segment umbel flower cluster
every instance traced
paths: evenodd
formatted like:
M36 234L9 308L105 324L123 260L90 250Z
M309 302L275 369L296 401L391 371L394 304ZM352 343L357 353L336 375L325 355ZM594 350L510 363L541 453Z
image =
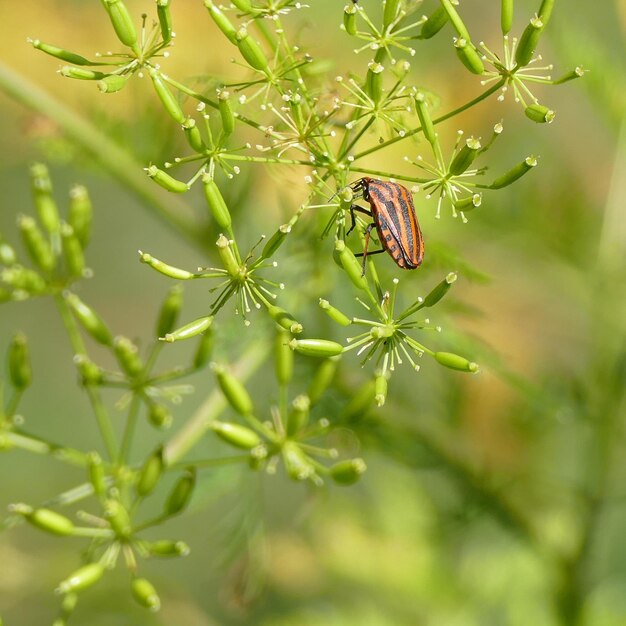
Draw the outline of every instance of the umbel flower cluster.
M450 153L437 132L438 125L492 97L496 102L511 92L530 122L551 123L556 114L529 91L532 84L559 84L582 75L580 67L554 81L535 52L552 13L554 0L543 0L519 36L512 36L513 0L501 0L503 52L494 52L470 35L455 0L441 0L431 13L423 16L420 3L407 0L352 1L336 10L337 25L354 44L353 74L328 77L314 69L317 61L290 37L307 5L295 0L235 0L225 4L204 0L207 22L236 56L231 77L209 79L201 92L165 73L165 61L175 40L171 0L156 0L154 18L143 16L140 28L122 0L102 0L103 15L110 23L119 49L89 58L35 38L33 47L61 61L60 76L96 85L105 98L125 88L129 81L139 77L185 136L186 151L163 164L148 164L145 171L155 184L176 195L200 185L217 235L211 266L187 270L160 259L157 251L140 251L140 261L175 283L157 315L152 344L141 349L130 339L113 333L102 316L79 296L80 281L91 278L85 255L91 232L92 205L85 187L73 188L65 216L57 206L46 166L32 167L32 185L36 216L19 216L18 225L28 260L20 259L8 241L0 237L0 302L15 302L46 296L55 302L75 355L74 361L102 439L102 451L79 451L43 440L28 431L17 408L32 379L27 338L16 333L8 349L8 382L0 410L0 448L22 449L74 465L79 473L77 486L41 505L13 503L5 526L25 521L52 534L86 538L85 562L57 586L63 600L54 626L66 625L82 592L120 562L128 569L131 593L140 604L157 611L161 603L155 587L140 573L140 558L187 555L188 546L181 540L147 540L143 534L184 511L192 498L198 473L216 466L241 463L273 474L281 464L290 478L319 485L326 479L345 485L355 483L366 468L362 458L340 458L325 436L368 410L386 404L389 378L402 363L419 371L423 356L454 371L473 373L479 368L471 359L438 347L438 339L422 339L441 328L422 315L440 303L458 279L455 266L426 287L419 270L389 280L392 256L369 254L360 262L364 241L377 240L371 222L383 233L387 218L404 217L413 203L389 205L383 218L364 196L360 213L355 212L354 182L363 177L407 183L416 201L434 199L436 218L449 213L462 221L483 204L483 193L500 190L520 179L538 163L536 157L520 155L519 163L490 177L485 155L504 130L500 120L487 140L460 131ZM344 312L319 293L319 306L337 326L330 338L311 332L289 294L289 274L281 277L276 253L305 222L316 238L334 236L326 266L355 297L357 310ZM307 187L297 210L250 249L241 242L224 189L245 168L269 167L300 171ZM450 51L476 79L477 96L455 109L441 112L433 93L413 84L410 62L435 35L450 39ZM220 331L219 320L235 311L247 329L254 317L265 331L232 367L212 359L213 338ZM209 365L216 383L206 402L171 436L160 434L173 424L171 406L193 390L183 379ZM357 359L370 377L347 405L328 414L324 398L335 382L340 362ZM212 281L204 316L179 323L183 302L182 282L203 279ZM277 402L253 399L244 382L272 354ZM170 343L196 342L189 364L158 371L158 357ZM230 456L194 460L187 455L203 436L216 436L235 452ZM135 457L133 442L142 417L157 431L155 447L145 459ZM387 170L368 168L371 157L400 142L407 152L402 167L387 160ZM177 476L157 515L145 516L143 502L158 497L162 477L173 473ZM125 412L124 428L119 438L102 393L106 388L120 390L115 410ZM89 353L93 343L111 352L116 368L101 366ZM305 388L298 388L293 370L301 363L314 370ZM83 502L92 508L76 512L76 520L56 510ZM420 298L402 285L419 283ZM390 244L382 238L377 243L389 252ZM416 242L398 239L397 244L409 247ZM321 214L327 227L314 225Z

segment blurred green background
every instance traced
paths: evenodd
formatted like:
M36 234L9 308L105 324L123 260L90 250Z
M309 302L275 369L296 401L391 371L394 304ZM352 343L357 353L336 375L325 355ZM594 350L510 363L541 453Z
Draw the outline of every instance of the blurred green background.
M555 64L555 77L579 64L589 70L584 79L556 88L537 88L540 100L558 112L549 128L532 124L512 101L484 103L445 126L441 133L450 139L458 128L486 137L502 117L506 134L487 159L493 173L503 172L528 154L540 154L540 167L508 190L487 196L466 226L448 216L435 222L432 203L417 202L423 230L440 251L442 243L477 271L461 273L445 318L433 314L465 354L475 354L483 369L478 376L463 376L428 364L419 374L402 370L391 379L389 405L354 425L361 447L348 433L340 445L367 458L369 470L357 487L313 489L284 479L230 469L203 473L192 511L160 533L188 541L193 553L184 560L146 564L145 571L162 593L163 611L153 616L133 605L124 571L115 572L82 599L75 623L96 626L148 625L377 626L615 626L626 623L626 461L625 450L626 316L626 128L623 121L626 102L626 1L559 0L540 48L546 61ZM34 159L49 163L59 201L76 181L89 187L95 206L95 230L88 261L95 275L80 291L117 332L148 341L160 302L171 282L137 262L138 247L184 268L207 264L205 253L148 209L147 203L105 171L98 160L66 137L54 121L0 92L0 233L17 244L16 214L32 211L27 167ZM182 149L178 131L165 118L146 85L133 84L121 93L104 97L92 86L57 76L57 61L33 50L24 40L37 37L87 55L116 45L99 3L80 0L0 2L3 40L0 62L97 126L142 164L163 162ZM4 350L13 331L25 330L32 344L35 386L21 408L31 431L85 450L100 444L87 403L76 383L70 348L52 303L35 301L0 307L0 347ZM0 614L7 626L50 624L58 601L51 590L78 562L79 540L57 540L22 527L0 535ZM302 201L301 172L258 168L245 171L240 189L232 192L238 207L237 228L249 245L287 219ZM222 46L201 2L173 2L177 40L166 71L184 82L228 72L231 49ZM0 455L0 510L15 501L40 502L82 480L76 471L46 459L13 452ZM415 83L437 92L445 112L479 94L477 78L464 72L451 50L448 31L419 48L412 62ZM331 77L353 66L352 43L339 31L343 4L340 0L309 0L310 7L289 20L313 55L334 60ZM323 285L338 300L350 301L328 275L329 247L324 243L316 263L304 257L296 237L281 255L284 275L294 284L307 276L296 310L313 309L309 295ZM461 8L472 33L493 48L500 46L498 3L464 1ZM335 396L338 407L367 376L347 354ZM218 355L235 361L248 340L237 321L225 325ZM203 202L197 192L175 200L155 188L155 200L204 220ZM193 378L197 392L175 409L178 423L191 414L213 382L207 372ZM209 300L203 284L186 288L185 319L203 315ZM440 261L414 283L421 295L456 263ZM258 398L273 394L272 378L260 371L249 383ZM538 2L516 2L515 32L520 32ZM154 10L151 1L127 0L134 16ZM385 153L388 169L406 153L402 147ZM187 348L175 346L167 356L176 364ZM205 455L224 451L208 441L200 446ZM155 444L146 430L145 450ZM436 4L424 1L425 14Z

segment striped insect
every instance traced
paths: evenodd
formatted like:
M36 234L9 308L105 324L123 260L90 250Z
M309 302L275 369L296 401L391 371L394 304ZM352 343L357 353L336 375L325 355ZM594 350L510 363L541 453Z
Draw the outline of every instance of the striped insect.
M423 261L424 249L423 237L417 220L411 193L403 186L397 183L367 177L363 177L351 186L353 191L361 194L362 198L371 205L369 211L358 205L354 204L350 207L351 225L347 235L356 227L355 211L372 217L373 222L367 226L364 252L355 256L363 256L363 276L365 272L367 255L388 252L398 266L404 269L416 269ZM375 226L383 249L367 253L371 232Z

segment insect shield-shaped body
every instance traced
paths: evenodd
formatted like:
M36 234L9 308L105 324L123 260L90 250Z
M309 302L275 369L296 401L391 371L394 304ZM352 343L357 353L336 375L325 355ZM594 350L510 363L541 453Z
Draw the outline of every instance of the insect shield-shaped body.
M362 193L362 198L370 204L370 212L356 204L351 206L352 225L348 233L356 226L354 210L372 216L373 222L367 227L364 252L359 256L363 256L363 273L365 273L365 265L371 231L375 225L383 250L377 250L368 254L388 252L398 266L404 269L416 269L422 262L424 254L424 243L417 219L411 194L406 187L394 182L364 177L352 185L353 191Z

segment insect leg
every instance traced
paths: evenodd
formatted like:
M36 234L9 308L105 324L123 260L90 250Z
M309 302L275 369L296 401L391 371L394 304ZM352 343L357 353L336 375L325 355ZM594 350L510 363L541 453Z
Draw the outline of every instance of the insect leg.
M346 238L352 231L356 226L356 219L354 213L356 211L367 215L371 217L371 212L358 205L351 205L350 210L351 224L350 228L346 234Z
M362 267L362 272L361 276L365 276L366 266L366 260L369 252L367 252L371 234L372 229L376 227L375 223L372 223L367 226L365 233L366 237L365 236L365 241L364 250L362 254L363 258Z

